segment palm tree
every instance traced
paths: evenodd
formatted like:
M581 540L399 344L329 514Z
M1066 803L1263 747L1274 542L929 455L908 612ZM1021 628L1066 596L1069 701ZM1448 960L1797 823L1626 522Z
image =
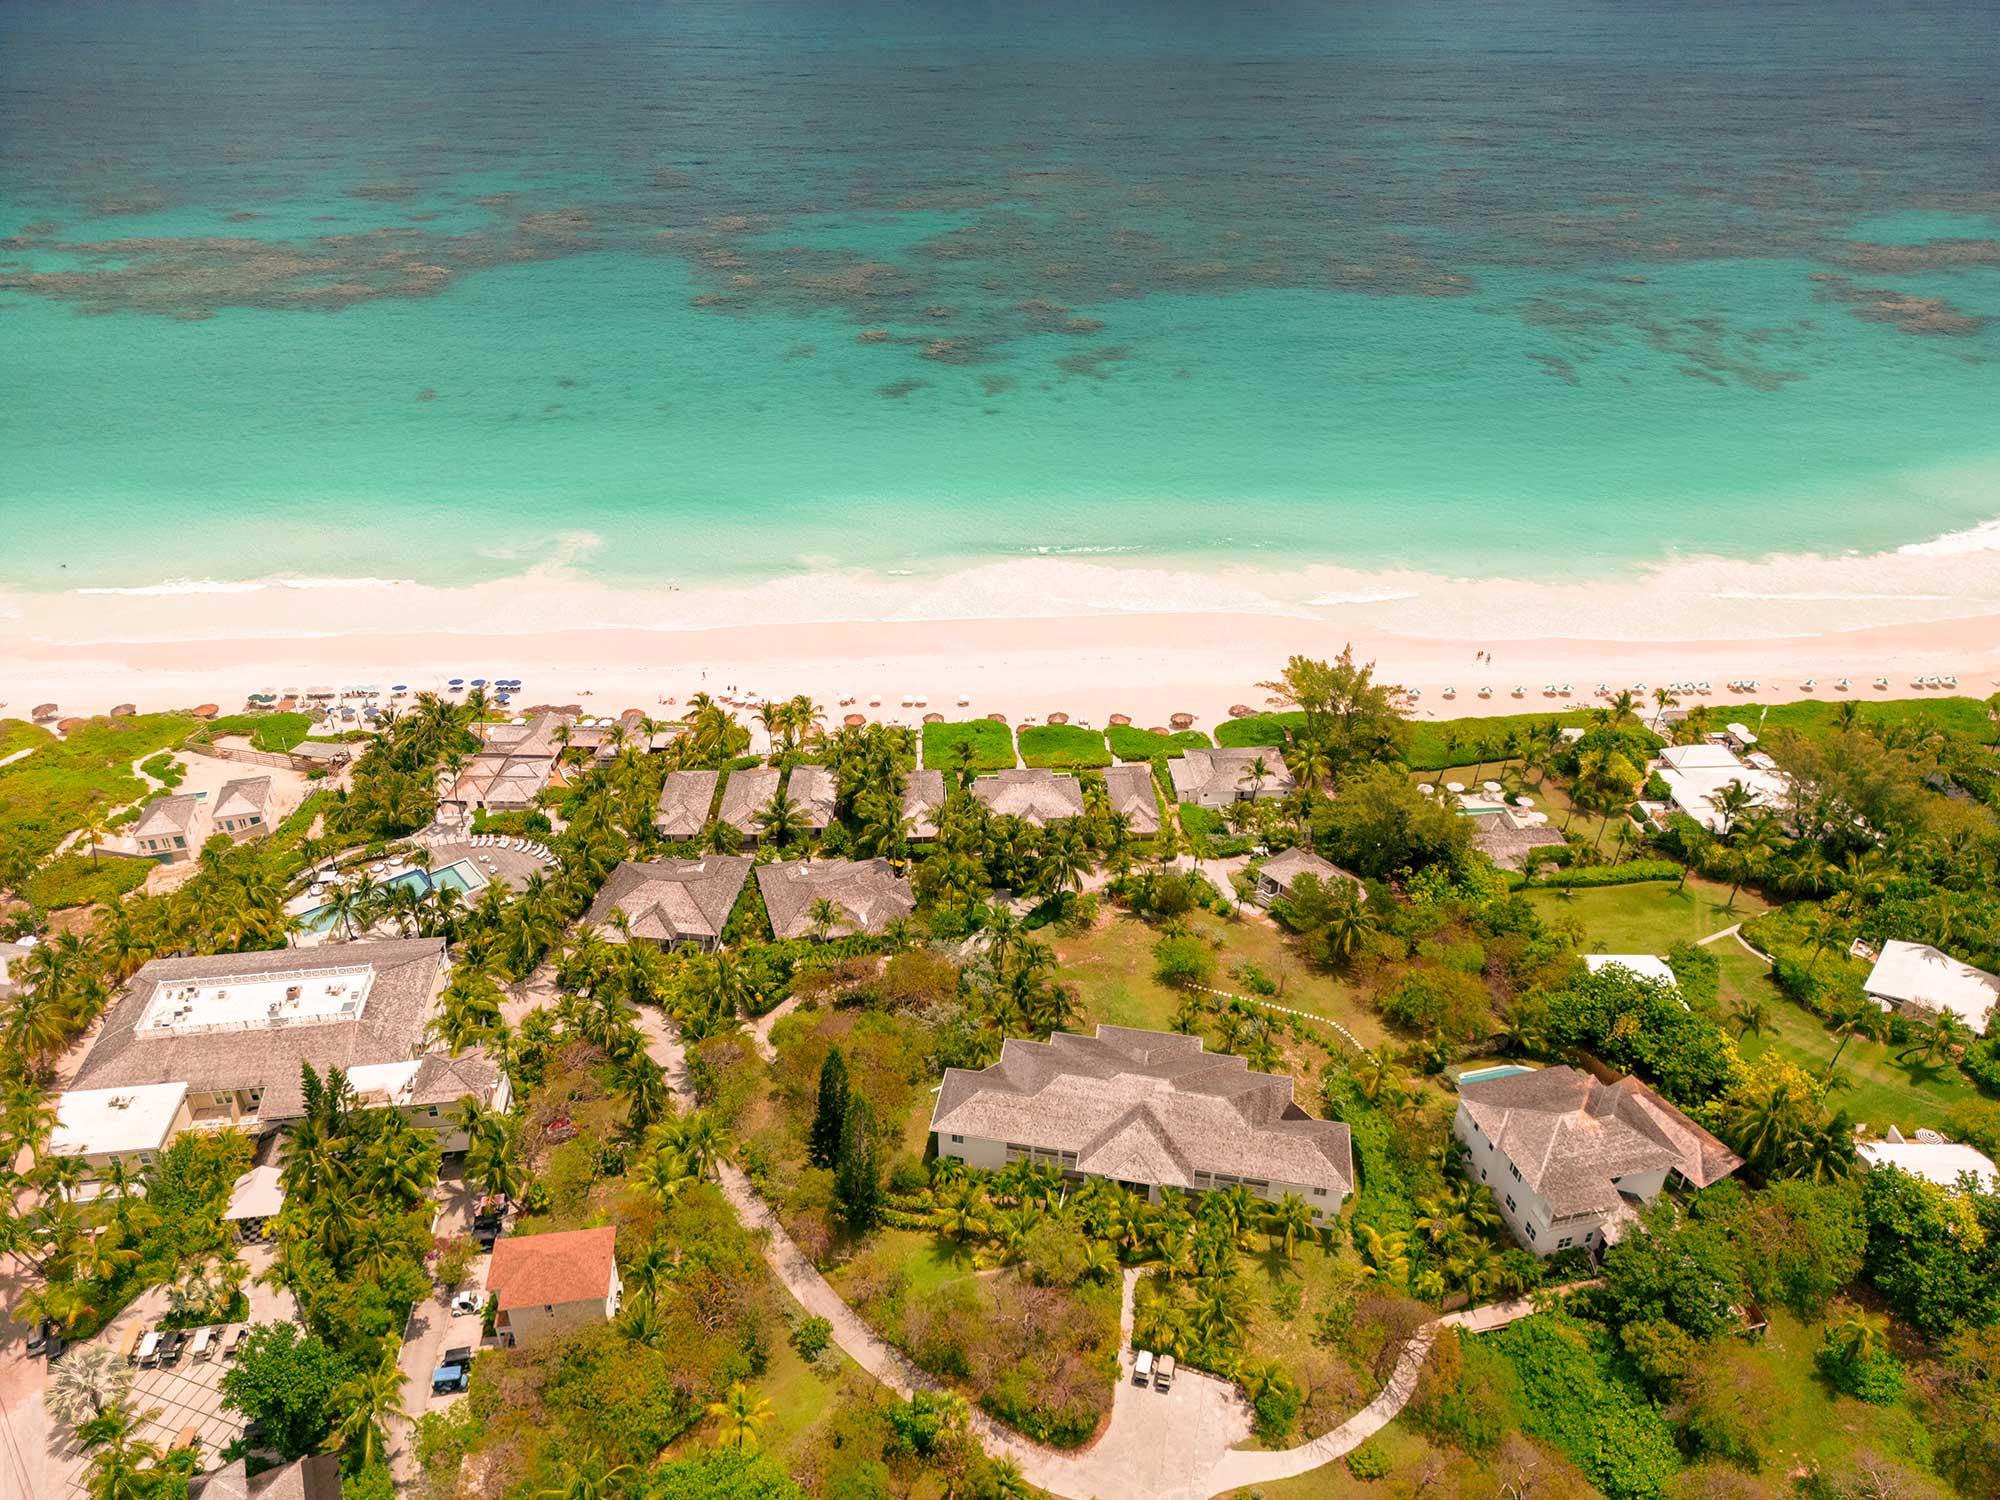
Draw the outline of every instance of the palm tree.
M843 916L841 910L830 898L820 897L812 901L808 910L810 929L815 939L824 942Z
M1294 1259L1298 1240L1311 1236L1315 1227L1313 1214L1309 1205L1297 1193L1287 1192L1282 1197L1269 1217L1280 1240L1282 1251L1288 1261Z
M759 826L762 836L769 838L776 847L785 847L806 830L802 810L782 789L772 799L770 803L756 814L754 820Z
M769 1399L754 1397L741 1381L734 1381L721 1400L709 1403L706 1411L718 1421L716 1447L740 1452L756 1448L760 1431L775 1415Z
M1872 1040L1880 1040L1888 1034L1888 1015L1870 1000L1858 997L1832 1016L1830 1030L1840 1040L1828 1063L1826 1073L1830 1079L1847 1043L1856 1035Z
M564 1459L558 1466L558 1483L534 1491L536 1500L608 1500L625 1493L625 1480L639 1472L632 1464L620 1464L607 1469L597 1451L591 1450L580 1465Z
M135 1370L105 1343L93 1343L71 1351L51 1368L45 1398L47 1409L56 1418L75 1429L123 1404L132 1386Z
M134 1433L160 1415L157 1410L137 1414L124 1405L117 1405L84 1423L77 1433L84 1448L93 1454L86 1483L94 1500L147 1500L157 1492L162 1451L156 1444L138 1439Z
M1765 1035L1773 1030L1771 1011L1768 1002L1759 995L1746 995L1737 1000L1731 1011L1731 1018L1739 1026L1739 1041L1752 1034Z
M1910 1040L1898 1054L1898 1060L1932 1062L1955 1055L1972 1037L1971 1031L1955 1013L1943 1012L1927 1025L1920 1022L1914 1027Z
M1357 1221L1354 1226L1354 1242L1364 1261L1366 1274L1374 1278L1394 1283L1404 1281L1410 1269L1406 1235L1398 1230L1382 1234L1371 1225Z
M388 1354L371 1370L354 1375L334 1390L335 1405L346 1410L328 1442L331 1449L347 1449L358 1444L358 1463L365 1469L380 1461L385 1440L384 1424L389 1420L406 1416L402 1401L403 1376L393 1355Z

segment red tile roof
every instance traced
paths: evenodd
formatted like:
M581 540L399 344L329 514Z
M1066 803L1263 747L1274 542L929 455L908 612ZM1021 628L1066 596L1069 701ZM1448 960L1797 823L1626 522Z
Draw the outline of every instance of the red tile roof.
M499 1310L606 1298L610 1293L614 1271L615 1228L609 1227L523 1236L504 1236L496 1243L487 1280L488 1289L497 1294Z

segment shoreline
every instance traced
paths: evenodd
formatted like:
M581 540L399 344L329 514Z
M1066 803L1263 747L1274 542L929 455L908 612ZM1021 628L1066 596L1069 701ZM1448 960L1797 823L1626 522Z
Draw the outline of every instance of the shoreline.
M1549 711L1595 704L1594 688L1707 679L1711 704L1907 697L1922 690L1984 698L2000 683L2000 616L1786 638L1642 643L1570 638L1460 642L1348 630L1326 622L1252 615L1176 614L891 623L834 621L804 629L760 624L678 632L590 628L476 640L448 632L232 638L127 644L8 645L0 662L0 717L26 717L32 705L55 701L64 715L98 713L125 701L148 711L213 702L234 713L251 692L406 683L411 690L441 690L450 677L521 677L520 704L577 702L596 714L638 709L664 718L696 691L744 699L810 694L834 723L853 710L879 722L917 724L928 710L952 719L1004 712L1012 723L1039 721L1055 711L1099 727L1115 712L1150 727L1184 711L1208 730L1235 704L1268 705L1256 682L1274 676L1291 653L1330 657L1351 641L1358 659L1376 662L1380 678L1420 689L1417 720ZM1913 676L1956 675L1957 689L1915 690ZM1565 680L1574 688L1569 698L1544 696L1544 685ZM1727 682L1758 678L1755 694L1730 692ZM1844 695L1833 687L1843 673L1853 681Z

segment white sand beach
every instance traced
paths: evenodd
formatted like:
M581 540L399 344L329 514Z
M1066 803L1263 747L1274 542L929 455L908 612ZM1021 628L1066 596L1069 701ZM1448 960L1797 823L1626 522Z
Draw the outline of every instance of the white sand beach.
M1330 656L1348 641L1388 679L1421 690L1421 717L1496 714L1592 702L1595 687L1708 680L1714 702L1844 696L1910 696L1915 677L1956 675L1958 692L1986 697L2000 680L2000 539L1982 535L1875 557L1675 562L1634 577L1562 585L1309 568L1288 573L1206 572L1049 559L984 564L929 579L807 572L751 588L614 589L559 563L461 590L369 579L159 584L124 590L0 596L0 715L52 700L67 714L212 702L234 710L249 693L363 684L439 689L451 678L523 678L522 703L580 703L601 711L661 711L701 690L747 699L809 693L830 711L842 705L887 722L997 712L1021 722L1059 711L1097 725L1116 712L1155 725L1182 711L1209 725L1238 703L1266 706L1255 686L1293 652ZM1734 679L1757 679L1754 695L1728 691ZM1567 701L1543 689L1569 683Z

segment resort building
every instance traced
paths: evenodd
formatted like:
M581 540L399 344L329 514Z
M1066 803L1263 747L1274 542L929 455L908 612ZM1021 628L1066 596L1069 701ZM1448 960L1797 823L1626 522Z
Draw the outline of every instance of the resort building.
M1360 899L1366 900L1366 893L1357 877L1301 845L1281 851L1265 861L1258 872L1256 895L1258 904L1268 907L1275 901L1290 895L1297 881L1303 876L1312 875L1324 886L1331 887L1340 881L1353 882Z
M273 809L273 778L265 777L241 778L227 782L218 790L213 815L214 828L239 842L264 834L275 820Z
M835 776L829 768L819 765L804 764L793 767L786 785L786 795L797 807L805 827L815 835L822 835L834 822L838 788Z
M996 1063L982 1070L946 1069L931 1121L939 1155L994 1171L1018 1160L1048 1165L1071 1177L1109 1179L1158 1202L1162 1187L1200 1192L1240 1185L1266 1201L1297 1193L1320 1219L1336 1214L1355 1181L1348 1126L1314 1118L1295 1104L1290 1077L1252 1072L1243 1058L1205 1052L1200 1037L1101 1025L1093 1038L1057 1032L1044 1044L1008 1038Z
M495 1333L506 1347L532 1344L553 1335L611 1320L620 1310L623 1288L615 1263L615 1228L607 1227L500 1238L495 1244L485 1284L496 1300Z
M655 825L661 834L670 840L685 841L699 838L707 825L714 802L719 773L713 770L671 771L664 779L657 806Z
M1577 1246L1596 1252L1618 1240L1641 1204L1650 1204L1673 1176L1698 1189L1731 1174L1742 1162L1720 1141L1636 1079L1628 1077L1607 1085L1571 1067L1515 1069L1461 1078L1454 1130L1468 1171L1489 1187L1517 1241L1540 1256Z
M1885 1140L1856 1142L1856 1152L1869 1169L1892 1167L1942 1187L1957 1188L1963 1175L1969 1173L1984 1191L2000 1191L2000 1173L1993 1161L1971 1146L1946 1141L1929 1130L1918 1133L1934 1139L1907 1140L1892 1125Z
M250 1475L245 1458L239 1458L203 1477L198 1475L189 1481L188 1500L341 1500L343 1488L339 1454L318 1454L275 1465Z
M117 1161L133 1172L152 1163L173 1137L192 1122L185 1083L175 1082L114 1088L69 1090L58 1098L57 1119L46 1148L49 1155L82 1159L86 1181L95 1179Z
M1278 748L1268 747L1214 748L1191 747L1166 763L1177 801L1219 810L1241 800L1284 797L1295 785Z
M191 793L162 797L147 805L133 831L135 846L140 854L155 858L166 865L190 860L198 853L203 836L200 800Z
M2000 998L2000 980L1929 945L1890 939L1884 945L1864 985L1865 992L1885 1010L1923 1010L1934 1014L1953 1013L1976 1034L1984 1032Z
M881 934L893 920L910 916L915 904L908 882L898 876L886 858L861 861L828 859L759 865L755 872L774 935L781 940L819 935L812 911L817 902L824 899L834 906L838 916L825 935L835 937L851 933Z
M464 817L476 809L491 812L524 811L535 807L538 795L556 779L561 748L556 729L566 721L553 714L542 714L526 724L489 724L480 726L484 747L470 759L449 792L440 799L440 813L449 809Z
M414 1126L432 1132L442 1153L464 1152L471 1143L456 1121L457 1107L468 1095L492 1110L505 1110L511 1103L511 1085L505 1072L481 1053L469 1052L456 1056L439 1053L393 1063L367 1064L347 1070L346 1077L360 1108L394 1108Z
M315 771L332 772L344 767L353 757L356 747L349 742L314 740L308 739L293 747L286 754L293 770L309 773Z
M25 986L16 972L16 966L24 964L33 947L30 942L0 942L0 1000L9 999Z
M770 807L780 788L781 772L774 768L759 767L730 771L724 784L719 816L721 820L738 830L746 847L754 847L762 831L756 816Z
M1566 842L1560 831L1543 821L1537 822L1518 816L1513 812L1504 810L1498 813L1471 817L1473 846L1485 855L1501 870L1519 871L1524 867L1531 851L1539 848L1563 846Z
M623 912L630 937L669 948L690 945L709 952L717 947L752 866L751 859L739 856L712 855L697 859L620 863L608 878L585 916L585 924L613 942L623 940L612 920L614 912Z
M901 815L909 822L908 836L912 842L930 841L937 837L937 821L947 798L945 779L942 771L934 769L917 769L906 773Z
M1114 765L1104 769L1103 774L1110 811L1127 818L1132 836L1146 838L1156 836L1161 830L1161 813L1151 765L1143 763Z
M1086 812L1081 783L1073 776L1063 775L1044 769L1010 769L975 778L971 787L974 796L996 816L1014 816L1035 827L1081 817Z
M1737 783L1757 799L1757 806L1777 810L1790 793L1791 781L1761 751L1742 758L1725 743L1706 742L1662 749L1653 768L1667 786L1672 806L1712 832L1724 832L1724 816L1718 800L1726 787Z
M426 1029L445 971L445 941L426 938L349 943L337 947L156 959L141 967L107 1016L74 1081L73 1092L126 1092L172 1084L184 1088L190 1123L196 1127L233 1125L255 1134L301 1116L300 1063L355 1072L371 1065L407 1063L424 1058Z

